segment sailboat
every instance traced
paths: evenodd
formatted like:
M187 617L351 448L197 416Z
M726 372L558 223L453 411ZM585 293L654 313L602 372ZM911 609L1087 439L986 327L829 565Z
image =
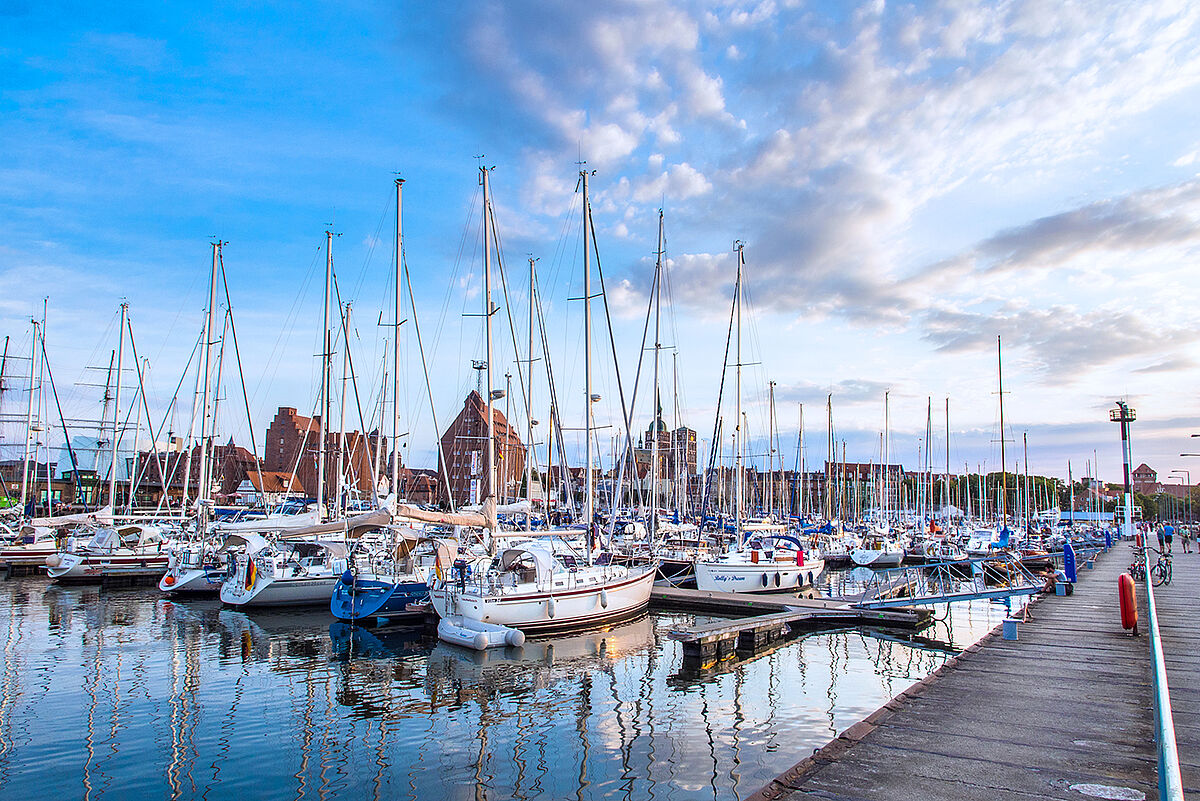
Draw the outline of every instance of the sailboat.
M736 535L727 551L716 556L695 561L696 589L707 591L754 592L790 590L811 586L824 570L824 561L807 554L801 541L788 534L785 526L767 522L748 525L744 518L744 426L741 407L741 320L744 255L742 243L737 242L737 271L733 303L737 321L736 332L736 362L735 397L736 401L735 504Z
M328 604L335 587L347 566L347 541L353 531L380 527L389 524L392 518L385 510L332 522L319 522L307 527L291 528L272 542L264 537L258 521L247 521L254 531L240 532L229 538L245 540L245 549L235 555L232 569L220 588L220 598L223 603L238 607ZM317 461L317 491L316 518L324 521L325 505L327 435L330 404L330 357L332 341L329 319L333 274L332 231L326 231L326 266L323 310L321 408Z
M892 535L888 506L890 498L890 408L889 403L890 391L885 391L885 415L883 443L883 460L881 490L881 504L882 512L880 524L867 533L850 552L851 561L856 565L862 567L884 568L897 567L902 564L906 551Z
M430 598L440 618L439 637L454 644L480 649L523 641L505 629L521 633L557 631L613 623L639 615L647 609L655 575L655 565L629 566L613 564L609 553L595 559L591 541L595 533L593 456L592 451L593 407L591 341L591 212L588 194L588 172L579 171L583 198L583 246L584 360L586 421L584 519L589 535L581 547L559 538L525 538L501 548L496 516L496 472L491 372L493 363L491 281L490 189L488 168L480 166L484 196L484 311L487 394L487 494L482 505L491 560L480 571L460 561L453 565L450 576L431 587Z

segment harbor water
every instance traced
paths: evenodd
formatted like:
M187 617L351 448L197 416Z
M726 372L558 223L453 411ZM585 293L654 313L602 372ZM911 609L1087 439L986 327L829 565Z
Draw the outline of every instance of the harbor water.
M522 648L475 654L413 632L351 629L321 611L249 614L222 608L216 600L176 601L149 589L121 590L58 586L33 578L0 582L0 642L4 657L0 688L0 799L231 799L489 799L732 799L744 797L982 636L1005 616L1005 607L983 601L938 608L938 623L913 638L854 630L815 633L787 641L767 653L708 666L689 663L668 631L697 621L692 615L656 612L612 630L530 641Z

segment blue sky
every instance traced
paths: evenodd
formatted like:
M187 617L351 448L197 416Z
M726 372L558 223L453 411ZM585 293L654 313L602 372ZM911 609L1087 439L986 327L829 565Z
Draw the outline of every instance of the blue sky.
M852 458L877 460L883 389L892 389L893 450L911 465L930 395L936 412L951 398L952 462L997 467L994 337L1004 336L1007 435L1029 432L1032 469L1060 474L1098 452L1102 477L1117 478L1120 447L1106 411L1119 396L1139 408L1135 457L1167 473L1200 425L1196 396L1197 256L1200 220L1200 10L1187 3L671 3L647 1L595 4L516 2L204 5L11 3L1 7L0 90L0 331L27 349L29 318L48 296L48 350L71 415L96 415L93 383L114 344L115 310L127 298L141 355L150 359L155 408L164 409L200 330L210 236L222 237L258 438L279 404L311 410L315 404L323 231L333 223L340 285L355 305L354 353L364 399L377 393L390 279L392 174L405 176L405 241L441 421L450 419L474 381L468 362L478 354L479 280L477 154L489 165L519 331L524 331L526 253L537 256L565 419L581 418L580 263L576 161L594 170L592 199L623 373L631 385L655 250L657 208L666 209L669 300L665 343L676 347L684 421L710 437L733 272L733 240L746 242L749 313L746 399L751 438L764 435L766 381L774 380L789 462L799 402L804 402L811 464L824 458L824 397L832 391L836 424ZM405 408L411 464L430 464L434 437L409 325L406 329ZM600 423L620 425L610 358L598 348ZM236 382L229 382L221 428L242 442L248 437ZM496 362L515 372L506 326Z

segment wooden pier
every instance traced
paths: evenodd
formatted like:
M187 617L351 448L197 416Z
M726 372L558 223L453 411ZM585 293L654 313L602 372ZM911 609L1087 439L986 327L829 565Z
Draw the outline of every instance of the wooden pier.
M671 631L669 637L681 642L684 657L704 659L722 658L735 652L754 653L797 631L826 627L864 626L918 629L929 623L931 614L928 610L914 609L875 610L858 608L844 601L787 594L749 594L704 591L667 587L655 587L651 596L651 607L735 617Z
M1000 627L752 795L757 800L792 798L898 801L933 799L1021 801L1036 799L1158 798L1148 636L1131 636L1121 628L1117 602L1117 576L1128 569L1134 550L1121 542L1090 569L1081 567L1075 593L1068 597L1045 596L1033 603L1015 641L1003 640ZM1183 554L1176 541L1173 584L1155 589L1186 793L1200 793L1200 634L1195 599L1200 588L1200 554ZM1145 617L1147 602L1142 591L1138 611Z

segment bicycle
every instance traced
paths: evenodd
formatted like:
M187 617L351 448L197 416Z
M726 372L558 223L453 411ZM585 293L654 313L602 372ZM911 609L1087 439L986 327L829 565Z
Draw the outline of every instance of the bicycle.
M1172 557L1170 553L1165 553L1152 548L1147 549L1159 555L1155 564L1150 567L1150 576L1154 586L1170 585L1172 573Z
M1136 581L1141 581L1145 579L1145 574L1144 561L1140 558L1135 558L1128 570L1129 575Z

